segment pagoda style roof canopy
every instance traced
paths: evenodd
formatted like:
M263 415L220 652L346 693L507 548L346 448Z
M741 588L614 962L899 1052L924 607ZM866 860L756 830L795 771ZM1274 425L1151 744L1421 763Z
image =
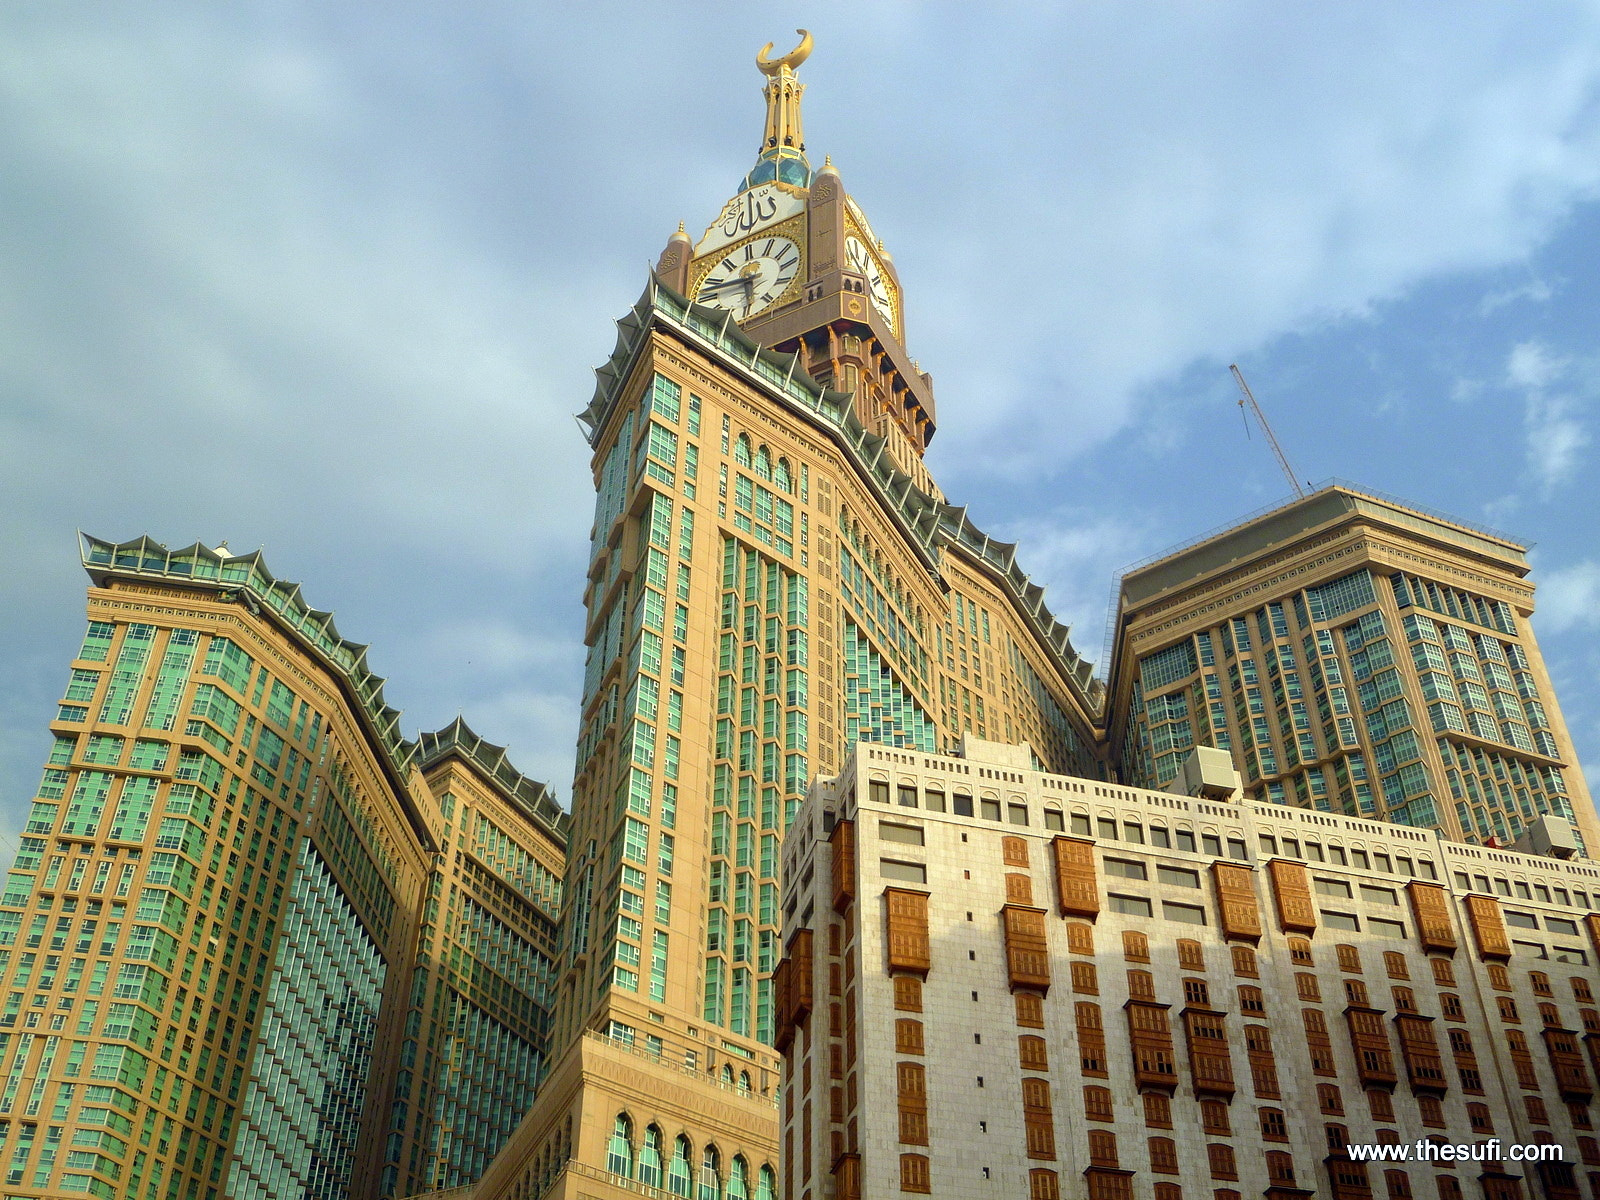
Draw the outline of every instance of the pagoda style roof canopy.
M79 532L81 562L96 587L118 577L156 579L213 591L219 600L240 602L255 615L266 613L340 680L356 703L352 706L366 726L409 817L426 847L434 844L426 821L413 804L407 777L418 747L399 733L400 711L384 702L384 681L367 664L368 646L344 639L335 627L332 612L314 609L302 598L300 585L277 579L266 566L261 550L235 556L223 546L213 549L199 542L174 551L146 535L118 543Z
M546 784L532 779L517 771L508 758L506 748L487 742L458 716L451 724L436 732L423 732L418 739L419 766L425 771L455 754L473 766L495 785L516 807L537 824L560 845L565 846L570 824L570 815L560 807Z

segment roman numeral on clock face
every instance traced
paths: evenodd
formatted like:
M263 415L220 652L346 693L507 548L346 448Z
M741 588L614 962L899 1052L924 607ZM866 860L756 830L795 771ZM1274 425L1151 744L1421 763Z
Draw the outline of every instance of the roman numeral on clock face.
M697 290L697 302L731 310L742 320L760 313L781 298L798 273L803 261L799 246L787 236L773 235L760 237L731 250L701 280Z

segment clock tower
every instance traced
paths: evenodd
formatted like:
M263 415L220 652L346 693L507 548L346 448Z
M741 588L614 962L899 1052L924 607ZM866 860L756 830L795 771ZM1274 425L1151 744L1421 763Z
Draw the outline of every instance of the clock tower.
M770 42L756 58L765 79L766 128L756 163L696 243L681 230L671 238L656 267L660 282L700 304L727 311L745 332L773 350L801 355L801 365L814 379L854 396L856 416L873 432L884 438L896 465L927 491L937 490L920 461L937 427L932 382L906 350L904 295L896 267L857 201L846 193L830 158L815 170L807 157L801 118L802 85L795 71L811 52L812 38L802 29L799 46L779 58L769 58Z
M1040 765L1065 774L1100 775L1093 724L1100 689L1004 543L989 538L944 499L922 460L936 425L931 382L907 354L905 297L896 267L830 161L814 169L802 133L798 68L812 47L806 33L785 55L758 54L767 114L756 162L697 239L681 228L670 239L639 301L617 324L617 343L579 420L590 446L597 502L584 592L586 661L561 920L562 961L552 988L551 1066L531 1112L483 1176L474 1200L621 1200L641 1194L773 1200L811 1192L805 1146L825 1147L831 1162L856 1154L860 1123L829 1111L786 1113L779 1085L790 1038L821 1048L827 1025L795 1035L796 992L775 972L816 914L780 909L779 849L813 780L838 773L855 743L871 742L905 756L955 751L964 736L1029 743ZM818 947L876 963L881 951L855 943L843 917ZM798 1120L793 1146L780 1145L780 1116ZM839 1077L839 1104L855 1091L850 1078ZM834 1059L843 1072L866 1043ZM877 868L862 883L880 901Z

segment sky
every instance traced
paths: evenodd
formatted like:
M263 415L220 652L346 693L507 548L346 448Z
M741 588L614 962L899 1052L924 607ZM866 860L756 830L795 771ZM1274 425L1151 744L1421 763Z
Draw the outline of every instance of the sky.
M815 164L828 153L895 260L905 291L907 344L935 380L940 425L928 461L949 498L1018 552L1085 654L1102 663L1109 597L1123 568L1285 498L1289 488L1261 435L1244 424L1227 364L1240 363L1301 480L1343 479L1531 542L1538 590L1534 625L1587 773L1600 783L1600 491L1595 482L1600 310L1600 5L1589 3L1209 3L612 5L273 3L70 6L22 0L0 7L0 818L12 836L32 795L85 615L75 533L257 549L370 653L411 736L461 716L567 802L581 677L581 580L593 504L587 450L576 422L625 313L678 220L703 230L754 160L764 118L755 51L811 29L804 128Z

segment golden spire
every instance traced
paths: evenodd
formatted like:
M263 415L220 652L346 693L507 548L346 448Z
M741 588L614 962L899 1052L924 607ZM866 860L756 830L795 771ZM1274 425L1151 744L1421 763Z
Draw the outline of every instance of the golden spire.
M763 153L788 146L804 154L804 144L801 120L801 97L805 87L796 79L795 70L811 53L813 39L807 30L797 30L802 40L797 47L779 58L767 59L774 45L769 42L757 55L758 69L769 78L764 90L767 106L765 135L762 149Z

